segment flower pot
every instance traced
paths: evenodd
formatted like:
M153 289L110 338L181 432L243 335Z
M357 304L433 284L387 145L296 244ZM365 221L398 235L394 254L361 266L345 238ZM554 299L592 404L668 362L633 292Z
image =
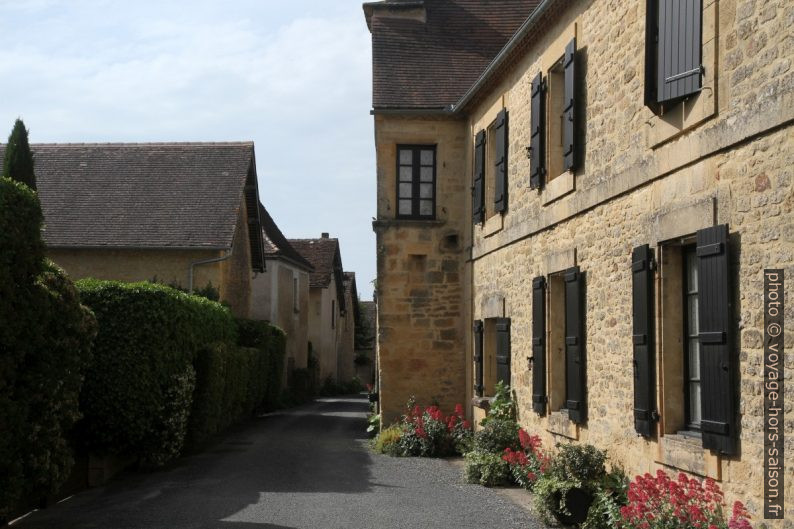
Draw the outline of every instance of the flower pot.
M584 489L580 488L572 488L566 493L564 505L566 509L570 514L560 511L559 509L555 509L553 513L560 523L564 525L578 525L582 523L586 520L588 511L593 500L591 493ZM555 505L560 505L560 492L554 494Z

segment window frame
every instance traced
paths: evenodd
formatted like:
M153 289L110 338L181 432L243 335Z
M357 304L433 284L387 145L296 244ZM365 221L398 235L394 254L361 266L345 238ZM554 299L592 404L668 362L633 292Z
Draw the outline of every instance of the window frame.
M397 144L396 148L395 203L396 219L419 220L435 220L436 216L437 197L437 144ZM429 183L421 181L421 168L424 167L421 162L421 154L423 150L429 150L433 152L432 173L432 179L430 183L432 187L432 212L428 215L421 215L421 200L429 200L420 196L420 188L422 183ZM410 198L402 198L400 192L400 185L408 182L401 182L400 175L400 168L408 166L401 163L400 157L401 151L410 150L412 154L412 161L410 166L412 170L412 177L411 182L412 189ZM411 200L411 214L405 214L400 213L400 200Z
M690 371L690 358L693 353L690 347L690 341L695 339L698 343L696 354L700 354L699 334L692 332L690 317L689 298L694 297L699 300L699 276L694 291L690 281L690 264L694 264L694 270L698 271L698 263L695 243L681 244L681 261L682 311L683 323L682 327L683 377L682 384L684 392L684 428L686 432L700 433L700 422L692 422L692 407L693 384L694 380ZM698 357L698 376L696 381L700 392L700 399L702 407L702 390L700 369L702 360ZM700 322L696 321L699 331ZM695 317L699 318L696 312Z

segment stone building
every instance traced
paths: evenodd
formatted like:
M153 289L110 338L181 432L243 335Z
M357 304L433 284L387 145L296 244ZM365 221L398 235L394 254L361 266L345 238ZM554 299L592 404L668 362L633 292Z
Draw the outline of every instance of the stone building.
M289 239L289 243L311 264L314 269L309 278L309 337L312 353L319 362L320 381L330 378L333 382L339 382L339 361L347 307L345 295L344 276L338 239L329 237L329 233L323 233L319 239Z
M251 283L255 274L264 271L262 239L258 206L259 202L253 142L235 143L99 144L35 144L31 146L34 155L38 192L44 216L43 236L49 257L75 279L88 277L129 281L156 281L190 290L212 286L238 317L249 317L251 305Z
M285 377L295 369L307 368L309 335L309 274L315 270L311 264L292 247L264 206L260 205L260 211L266 268L265 272L254 277L252 284L252 305L251 318L267 320L283 330L286 336Z
M338 376L340 381L346 382L352 380L356 375L355 365L354 361L355 357L355 339L356 325L359 318L359 312L358 295L356 283L356 277L354 272L346 271L343 274L344 280L345 310L344 314L340 317L340 328L341 334L340 339L338 359Z
M550 446L557 442L589 443L603 448L632 475L660 468L718 479L729 500L743 499L756 519L763 518L763 269L794 270L794 91L792 6L781 0L762 3L732 0L613 2L605 0L520 2L525 12L496 53L476 43L477 31L456 32L459 40L448 44L464 53L478 48L486 59L473 75L463 71L452 50L425 45L442 18L446 27L495 29L464 0L391 1L364 5L373 41L374 116L378 173L378 284L381 399L389 411L414 388L421 401L452 394L471 402L473 417L483 417L497 380L509 381L517 397L520 423ZM443 356L438 349L420 350L456 324L459 332ZM422 176L425 166L434 202L422 210ZM434 268L443 262L456 274L457 285ZM785 495L786 519L794 518L791 486ZM785 423L788 451L794 450L792 418ZM439 371L438 357L463 377ZM447 234L456 236L456 251L447 250ZM784 474L794 476L794 459L788 458ZM784 327L791 328L794 312L787 308ZM784 527L782 521L765 520L770 527ZM435 307L449 306L442 318Z

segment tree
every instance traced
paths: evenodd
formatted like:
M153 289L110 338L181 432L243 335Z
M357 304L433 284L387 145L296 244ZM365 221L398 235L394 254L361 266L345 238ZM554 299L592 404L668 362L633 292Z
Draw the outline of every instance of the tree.
M26 185L32 189L36 190L33 155L30 149L28 138L28 132L22 120L17 118L8 140L3 163L3 175Z

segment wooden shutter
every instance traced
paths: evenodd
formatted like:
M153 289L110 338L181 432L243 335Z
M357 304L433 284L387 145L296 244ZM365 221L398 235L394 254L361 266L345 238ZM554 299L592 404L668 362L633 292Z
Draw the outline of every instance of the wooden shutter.
M473 204L473 221L475 224L482 223L484 219L484 184L485 162L485 131L482 130L477 133L475 140L475 149L474 178L472 190Z
M674 100L700 91L702 84L701 29L702 0L658 0L657 33L657 102L661 103Z
M564 68L564 90L563 113L563 144L564 170L576 170L575 149L575 85L575 69L576 39L574 38L566 45L563 64Z
M506 318L495 318L496 336L496 368L497 382L501 381L508 385L511 383L511 366L510 319Z
M654 314L653 293L654 289L653 278L653 253L647 244L633 249L631 267L632 271L633 357L634 383L634 420L635 430L641 435L648 437L652 435L653 425L658 415L656 411L655 400L655 355L653 326Z
M546 370L545 307L546 282L544 276L533 278L532 287L532 359L532 396L533 410L541 415L545 415L547 399L546 388Z
M475 395L479 396L483 396L483 324L482 320L475 320L473 327L474 353L475 373L474 387Z
M655 112L657 109L657 92L656 88L657 74L657 61L658 47L657 43L658 31L658 5L657 0L646 0L646 13L645 22L646 26L645 43L645 67L644 90L644 105L651 107Z
M727 225L721 225L697 231L698 279L698 304L702 405L702 417L701 424L703 447L727 454L736 454L737 424L735 413L737 394L732 332L732 292L730 286L728 232Z
M506 109L502 109L498 114L494 125L495 147L494 170L495 183L494 188L494 210L497 212L504 212L507 208L507 195L508 135L508 118Z
M565 271L564 275L565 291L565 346L566 368L566 406L571 420L576 423L585 423L587 418L586 407L586 383L585 356L583 324L584 278L578 267L572 267Z
M543 80L542 73L538 73L531 83L531 114L530 118L531 124L530 149L530 189L539 189L543 186L543 182L545 175L545 84Z

